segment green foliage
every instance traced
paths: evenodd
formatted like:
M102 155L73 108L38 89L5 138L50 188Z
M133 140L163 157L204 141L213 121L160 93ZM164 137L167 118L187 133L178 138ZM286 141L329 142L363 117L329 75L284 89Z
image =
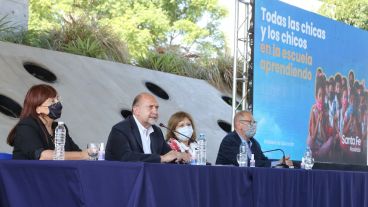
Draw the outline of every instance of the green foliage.
M362 29L368 30L368 0L325 0L324 3L319 12L321 14L336 20L341 21L347 24L358 27Z
M51 48L55 50L64 51L80 55L121 62L124 63L129 63L129 55L125 43L118 38L110 28L103 26L99 26L95 24L90 23L86 18L81 18L75 20L71 17L69 18L73 21L64 21L63 25L61 29L53 30L49 35L49 41Z
M130 53L135 57L144 55L148 52L149 48L154 46L165 40L165 34L168 30L168 22L165 15L165 12L151 4L143 5L145 4L134 4L132 8L126 11L123 15L119 16L109 19L103 19L99 21L103 24L107 26L111 26L114 31L126 42L127 42Z
M150 49L157 47L166 47L174 45L180 46L183 52L190 53L203 53L203 55L216 55L220 53L224 46L224 41L223 34L218 29L219 20L226 15L226 11L217 5L217 0L153 0L149 1L145 0L127 0L123 1L109 0L60 0L56 1L44 0L30 0L30 15L29 28L45 31L59 29L63 26L64 22L83 17L88 17L88 21L92 22L100 26L110 27L122 41L126 42L130 52L133 57L145 56Z
M94 57L102 59L106 59L104 52L99 43L99 41L93 38L89 37L82 39L79 36L78 38L62 46L62 49L67 52L75 54L82 55L90 57Z
M0 34L4 34L7 33L12 32L13 29L15 29L14 25L12 24L10 20L6 19L9 17L6 15L0 18Z
M226 15L226 11L217 5L217 0L126 0L122 1L106 0L30 0L29 23L29 30L13 33L2 38L11 42L87 56L126 63L130 62L130 54L135 62L140 66L174 74L206 80L221 90L230 90L232 86L232 58L223 55L225 43L223 34L218 28L220 19ZM0 18L0 32L2 22Z
M206 80L211 84L220 90L224 91L231 92L232 88L233 80L232 82L233 70L233 57L225 55L221 56L219 56L215 58L206 59L202 59L200 64L205 68L207 69L206 72ZM242 62L238 60L237 65L237 77L240 77L242 72ZM239 89L238 93L241 93L241 89L240 85L237 88Z
M138 65L139 66L147 68L164 72L172 73L178 75L186 76L195 78L204 79L206 78L205 69L194 63L189 60L183 56L175 53L174 52L170 52L162 54L155 52L150 51L145 57L141 57L137 59Z
M202 79L207 81L214 86L220 90L230 92L232 88L233 59L232 57L228 56L221 56L214 58L205 59L201 59L196 61L191 60L183 55L176 52L170 51L165 53L161 53L150 51L147 56L138 58L138 66L175 74L195 78ZM240 76L242 64L239 60L238 65L238 76Z
M220 54L224 48L224 35L218 28L220 19L224 17L227 13L225 9L217 5L218 0L194 0L190 1L186 0L162 0L162 6L168 13L171 29L168 36L168 44L171 45L180 44L184 51L189 53L194 52L199 53L207 57L216 54ZM184 38L184 42L180 41ZM207 52L211 51L209 55ZM181 43L177 43L178 40Z
M37 47L54 50L103 59L125 63L129 63L130 57L125 43L118 38L109 28L89 23L86 19L82 18L75 20L71 18L71 22L64 20L62 23L62 27L49 31L32 30L15 32L8 33L7 35L1 37L0 40L5 41Z

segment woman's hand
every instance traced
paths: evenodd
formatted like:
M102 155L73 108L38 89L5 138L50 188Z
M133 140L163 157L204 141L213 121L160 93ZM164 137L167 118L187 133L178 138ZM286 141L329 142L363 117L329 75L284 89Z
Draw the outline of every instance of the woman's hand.
M43 150L41 153L40 158L38 159L43 160L53 160L53 156L54 152L53 150Z

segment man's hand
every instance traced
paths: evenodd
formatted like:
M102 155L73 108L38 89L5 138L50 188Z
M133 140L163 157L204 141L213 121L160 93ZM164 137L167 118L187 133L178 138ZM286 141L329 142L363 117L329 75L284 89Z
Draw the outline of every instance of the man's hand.
M294 165L293 164L292 160L290 160L290 156L289 155L285 157L285 164L289 166L289 167ZM281 165L283 161L282 157L279 161L279 162Z

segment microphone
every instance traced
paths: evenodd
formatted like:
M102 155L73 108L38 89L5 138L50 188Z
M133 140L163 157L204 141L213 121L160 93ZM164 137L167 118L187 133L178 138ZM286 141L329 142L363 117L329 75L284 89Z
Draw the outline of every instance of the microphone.
M278 168L288 168L290 167L286 164L285 159L285 154L283 150L281 149L275 149L271 150L263 151L263 153L278 151L281 151L283 156L282 157L282 163L278 164L275 166L273 167Z
M194 141L192 138L185 135L175 130L173 130L169 128L165 125L163 123L159 123L159 126L167 129L172 132L177 133L187 138L191 141Z

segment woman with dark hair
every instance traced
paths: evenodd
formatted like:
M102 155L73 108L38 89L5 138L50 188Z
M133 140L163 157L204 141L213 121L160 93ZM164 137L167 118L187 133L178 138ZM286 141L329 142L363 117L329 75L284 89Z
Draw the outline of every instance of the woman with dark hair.
M166 136L166 140L171 148L172 149L181 152L189 152L193 158L195 155L195 150L198 146L196 142L196 135L194 123L192 118L191 115L185 112L179 111L181 112L177 112L170 117L168 124L168 128L173 130L173 131L168 130Z
M56 119L60 118L61 114L62 106L57 93L53 87L45 84L41 84L39 85L35 85L30 88L26 95L19 121L10 132L7 138L7 143L11 146L13 146L13 159L40 160L52 160L54 151L54 131L57 125ZM88 159L88 155L85 151L81 151L79 147L74 143L67 130L65 146L65 159Z

